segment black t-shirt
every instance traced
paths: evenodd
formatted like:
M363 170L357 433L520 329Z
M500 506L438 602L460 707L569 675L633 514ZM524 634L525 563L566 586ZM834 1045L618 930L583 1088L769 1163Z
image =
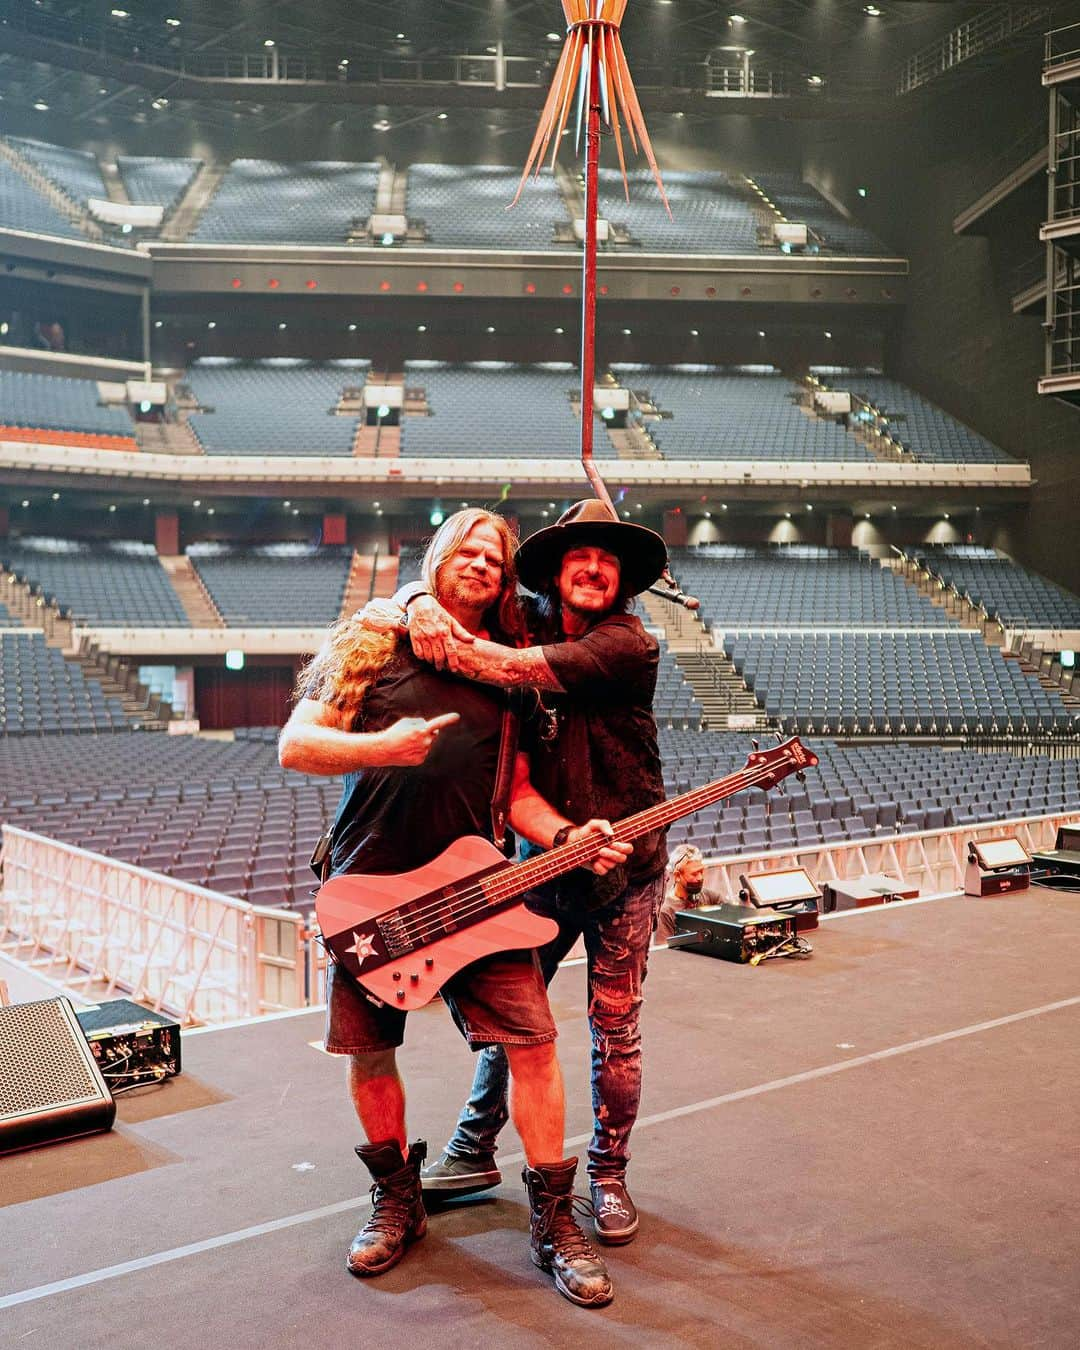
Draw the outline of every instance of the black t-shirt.
M499 690L438 671L418 661L404 642L370 689L353 730L371 732L382 730L402 717L430 718L446 712L458 712L460 721L440 732L424 762L414 766L369 767L346 775L335 823L331 873L399 874L428 863L459 837L473 833L491 838L491 810L506 695Z
M544 703L556 710L558 725L556 738L545 740L531 732L522 741L530 756L530 779L541 794L578 824L593 817L615 821L665 800L653 705L660 649L635 615L612 615L599 622L579 638L545 644L541 650L567 694L544 694ZM663 830L637 838L629 863L600 879L580 871L572 875L579 887L587 881L592 900L602 903L619 895L628 880L643 881L662 872L667 854Z

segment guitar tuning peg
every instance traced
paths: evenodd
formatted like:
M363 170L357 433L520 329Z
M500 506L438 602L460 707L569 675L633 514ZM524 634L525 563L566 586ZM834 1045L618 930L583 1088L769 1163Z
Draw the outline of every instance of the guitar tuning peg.
M754 751L756 752L759 750L760 744L759 740L755 739L751 739L751 744Z
M800 770L795 773L796 779L801 783L805 783L806 779L806 775L804 771Z
M783 744L784 739L783 733L778 730L774 733L777 744Z
M777 784L775 790L778 795L783 796L787 795L785 786L781 783L782 784Z

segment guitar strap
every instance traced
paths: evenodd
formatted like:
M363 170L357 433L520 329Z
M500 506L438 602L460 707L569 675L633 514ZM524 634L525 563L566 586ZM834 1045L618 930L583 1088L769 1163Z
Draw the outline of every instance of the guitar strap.
M520 722L517 710L514 705L516 691L509 690L503 710L499 749L491 809L492 841L501 852L505 852L506 838L506 829L514 767L518 746Z

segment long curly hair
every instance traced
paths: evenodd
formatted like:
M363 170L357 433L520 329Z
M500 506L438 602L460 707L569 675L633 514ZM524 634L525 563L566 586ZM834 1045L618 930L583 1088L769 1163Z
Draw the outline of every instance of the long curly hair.
M406 640L398 632L371 632L355 614L332 625L320 652L299 671L293 698L314 700L334 706L350 722L355 719L373 682ZM448 517L429 541L422 564L422 579L432 594L438 594L438 572L477 524L490 524L497 531L502 545L503 578L498 597L485 616L486 626L494 639L514 643L524 634L524 620L517 594L517 575L514 559L518 542L504 517L481 508L467 508Z

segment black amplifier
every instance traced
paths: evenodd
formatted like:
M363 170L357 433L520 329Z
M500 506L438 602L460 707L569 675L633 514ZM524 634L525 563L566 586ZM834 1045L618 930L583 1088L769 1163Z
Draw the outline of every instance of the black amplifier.
M675 934L668 940L668 946L697 952L741 963L757 964L772 956L808 956L812 949L798 934L803 929L817 926L817 911L813 905L801 906L796 910L781 911L728 904L677 912Z
M180 1025L167 1015L149 1010L129 1000L117 999L77 1010L77 1017L101 1072L114 1092L130 1086L157 1081L179 1074L181 1069Z

